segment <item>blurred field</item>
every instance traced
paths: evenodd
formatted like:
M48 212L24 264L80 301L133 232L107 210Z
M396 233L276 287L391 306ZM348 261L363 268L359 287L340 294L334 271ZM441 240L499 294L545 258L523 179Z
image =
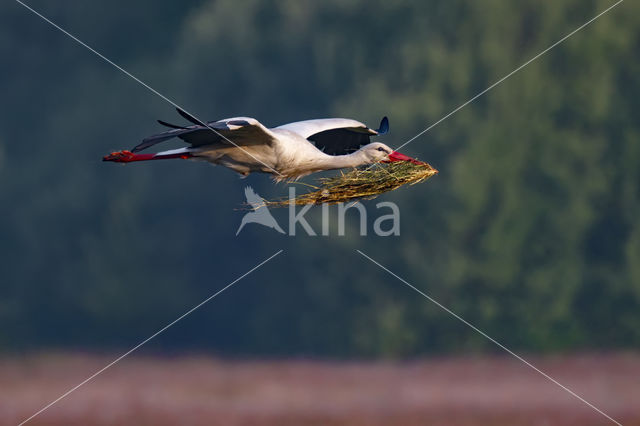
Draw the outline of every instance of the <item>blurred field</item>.
M399 363L369 362L333 362L300 360L266 361L224 361L203 357L158 358L131 357L122 361L33 420L30 424L51 425L189 424L260 425L374 425L391 424L414 425L550 425L555 424L592 425L607 424L606 419L570 395L517 361L508 357L453 358L432 359ZM531 358L532 362L624 424L640 424L640 354L610 354ZM0 360L0 423L16 424L109 362L113 358L91 355L49 355Z

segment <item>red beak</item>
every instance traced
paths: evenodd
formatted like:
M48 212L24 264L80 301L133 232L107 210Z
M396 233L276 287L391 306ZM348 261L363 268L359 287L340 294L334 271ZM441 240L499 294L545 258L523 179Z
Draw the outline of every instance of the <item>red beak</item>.
M389 162L403 161L407 161L420 165L425 165L426 163L417 160L413 158L400 153L396 151L394 151L388 156L389 158Z

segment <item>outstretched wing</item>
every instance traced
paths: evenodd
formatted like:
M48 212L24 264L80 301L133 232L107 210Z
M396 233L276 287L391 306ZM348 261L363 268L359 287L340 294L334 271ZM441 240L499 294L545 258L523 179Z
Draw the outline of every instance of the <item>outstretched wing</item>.
M355 120L339 118L327 119L319 119L296 122L277 127L276 129L282 129L291 131L296 133L312 142L317 148L330 155L341 155L350 153L356 151L362 146L370 143L370 137L387 133L389 129L388 117L384 117L381 122L379 129L374 130L369 128L364 124Z
M182 110L178 109L179 113L194 124L186 127L170 124L158 119L159 123L173 129L168 131L145 138L142 142L131 150L135 153L167 140L177 137L188 143L193 147L218 144L223 144L243 146L254 144L270 144L274 139L274 135L265 127L255 119L247 117L237 117L206 123L206 125Z

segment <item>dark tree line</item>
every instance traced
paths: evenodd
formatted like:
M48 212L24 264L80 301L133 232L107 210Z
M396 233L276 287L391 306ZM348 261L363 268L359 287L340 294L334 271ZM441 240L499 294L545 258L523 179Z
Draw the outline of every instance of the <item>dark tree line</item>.
M249 227L236 237L244 186L250 184L264 197L286 196L286 188L258 175L242 181L228 171L182 161L114 167L99 160L108 151L130 147L158 129L154 119L175 119L172 107L18 5L10 2L0 5L0 83L3 111L0 117L0 324L0 347L6 351L47 348L112 348L128 346L159 328L282 247L285 252L153 342L150 350L192 350L265 355L412 356L427 353L489 350L487 342L354 252L360 248L470 321L511 346L533 351L639 347L640 339L640 126L636 116L640 106L640 6L625 2L402 150L432 163L441 173L429 182L384 195L379 200L395 201L402 211L400 238L358 237L356 215L345 237L285 237L265 228ZM33 2L33 6L164 94L207 120L245 114L270 125L323 116L344 116L375 124L385 114L391 118L391 133L382 141L396 147L613 3L604 1L526 2L408 1L235 1L145 2ZM319 207L308 216L320 224ZM286 211L277 211L276 218L286 222ZM376 200L364 202L373 213Z

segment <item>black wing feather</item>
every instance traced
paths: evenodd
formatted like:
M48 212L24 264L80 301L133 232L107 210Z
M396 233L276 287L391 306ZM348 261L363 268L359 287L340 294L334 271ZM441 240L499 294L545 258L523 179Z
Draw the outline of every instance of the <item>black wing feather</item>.
M365 145L371 143L370 137L372 136L370 129L366 128L346 128L340 128L327 130L311 135L307 139L313 142L316 147L329 155L343 155L353 153ZM389 122L387 117L383 117L379 127L375 132L379 135L387 134L389 130Z
M349 154L356 151L361 147L370 143L370 135L366 133L362 133L344 128L340 129L333 129L320 132L308 137L308 140L312 141L318 149L329 155L342 155Z
M183 118L195 124L187 127L172 124L161 120L156 120L161 124L172 129L171 130L144 138L142 142L130 150L135 153L172 138L177 137L181 139L195 147L210 144L222 141L222 137L213 130L229 130L225 123L212 122L205 124L183 110L176 108L177 111Z
M188 121L196 125L205 126L205 123L204 123L180 108L176 108L177 112L184 118Z
M380 135L381 135L385 134L389 132L389 121L387 117L386 116L382 118L379 128L375 131Z
M158 123L164 126L175 129L186 129L187 127L176 125L166 122L162 120L157 120Z
M172 138L177 137L181 139L195 147L219 142L224 138L210 129L221 130L228 130L228 127L223 123L213 123L208 123L208 127L201 126L177 127L165 132L147 137L138 145L134 147L131 151L135 153Z

